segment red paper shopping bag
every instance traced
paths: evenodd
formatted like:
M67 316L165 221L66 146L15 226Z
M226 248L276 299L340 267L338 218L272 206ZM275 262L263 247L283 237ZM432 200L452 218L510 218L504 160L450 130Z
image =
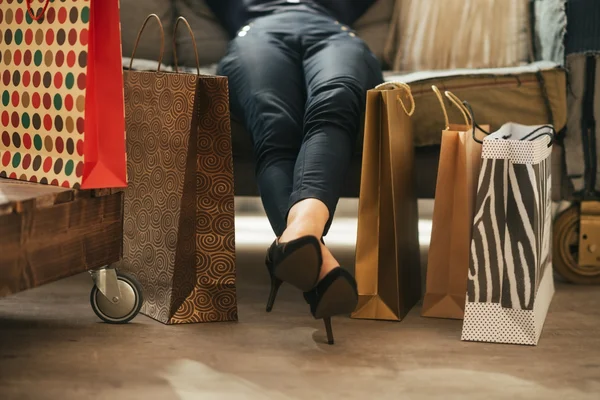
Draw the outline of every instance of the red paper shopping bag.
M119 0L74 0L67 2L44 0L5 1L0 1L0 78L2 82L0 89L0 177L5 177L61 186L87 189L126 186L125 129L119 10Z

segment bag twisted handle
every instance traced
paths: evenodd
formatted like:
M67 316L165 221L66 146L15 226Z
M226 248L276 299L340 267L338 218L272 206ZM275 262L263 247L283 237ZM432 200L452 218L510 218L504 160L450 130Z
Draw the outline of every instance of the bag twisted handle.
M531 132L522 138L522 140L524 140L528 139L529 141L533 141L543 136L549 136L551 139L547 147L551 147L555 139L556 135L556 131L553 125L542 125ZM550 132L543 132L531 138L530 137L541 130L543 129L550 129Z
M445 95L459 110L463 116L465 120L465 124L470 127L473 123L473 119L469 118L469 112L462 103L462 101L455 95L451 92L449 91L445 91Z
M387 82L377 85L374 89L379 89L386 86L391 86L397 89L404 89L406 92L406 94L410 101L411 102L410 111L407 108L405 104L400 95L397 96L397 100L400 104L408 116L412 116L415 110L415 103L414 98L412 95L411 89L409 85L403 82L393 81L395 82Z
M475 120L474 114L471 106L467 101L463 101L462 103L464 107L468 112L472 122L473 122L472 135L473 140L479 144L483 144L483 141L476 138L475 133L475 128L479 129L482 132L486 135L488 135L491 133L486 131L479 126Z
M445 121L445 129L448 130L450 125L449 123L449 119L446 107L442 96L438 88L434 85L432 85L432 89L436 95L440 103L443 113Z
M200 66L199 59L195 37L192 29L189 23L184 17L181 16L177 18L173 31L173 47L174 61L175 73L179 72L178 69L177 48L176 39L176 33L179 23L182 22L185 24L192 39L193 47L195 55L196 60L197 74L200 75Z
M159 55L157 72L160 72L162 61L164 54L164 43L165 39L164 34L164 29L161 21L159 17L155 14L151 14L147 16L147 17L138 33L130 61L129 68L131 71L136 51L138 47L141 36L146 26L150 19L155 19L159 25L161 36L160 55Z

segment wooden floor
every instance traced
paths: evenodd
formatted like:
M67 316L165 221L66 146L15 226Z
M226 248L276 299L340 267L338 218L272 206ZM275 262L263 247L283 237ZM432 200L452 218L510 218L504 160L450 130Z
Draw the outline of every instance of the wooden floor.
M298 292L285 286L272 314L263 312L268 288L265 274L262 268L263 247L245 247L238 250L240 321L236 323L175 326L165 326L141 316L125 327L100 324L89 307L88 296L91 285L89 277L82 275L0 300L0 399L112 399L143 400L197 399L452 399L600 399L600 288L558 285L539 347L467 343L459 341L461 322L420 318L418 307L401 323L360 321L341 318L334 319L335 346L324 345L324 330L319 322L312 319ZM353 249L338 246L335 250L344 263L352 263Z
M239 323L165 326L141 315L128 325L112 326L100 323L89 306L90 279L87 274L0 299L0 400L45 399L75 400L100 399L112 400L313 399L409 399L523 399L600 400L600 287L578 287L559 283L540 343L537 347L460 342L461 322L421 318L419 306L401 323L334 319L335 346L326 346L323 326L312 318L299 292L284 285L271 315L264 312L268 288L263 262L265 249L272 237L264 216L256 213L257 205L240 203L241 214L255 215L237 219ZM343 219L344 215L356 215L356 203L351 202L338 209L342 219L335 222L328 240L342 264L353 269L355 219ZM428 239L427 222L419 224L422 243ZM432 213L425 203L419 208L425 221ZM424 266L427 243L422 248Z

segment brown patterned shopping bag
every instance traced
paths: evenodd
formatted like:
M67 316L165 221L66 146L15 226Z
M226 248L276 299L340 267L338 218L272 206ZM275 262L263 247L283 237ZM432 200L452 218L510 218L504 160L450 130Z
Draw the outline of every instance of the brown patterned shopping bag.
M0 103L0 176L67 187L100 188L126 186L125 143L119 12L119 0L73 0L68 2L55 0L0 0Z
M125 71L125 92L129 185L125 194L124 231L124 252L122 268L133 273L143 286L145 302L141 312L166 324L237 320L235 272L234 198L229 106L227 77L201 75L197 74L163 72ZM138 35L136 46L148 21L153 18L159 22L164 45L164 34L159 18L153 14L146 19ZM185 19L179 18L175 26L182 22L190 28Z

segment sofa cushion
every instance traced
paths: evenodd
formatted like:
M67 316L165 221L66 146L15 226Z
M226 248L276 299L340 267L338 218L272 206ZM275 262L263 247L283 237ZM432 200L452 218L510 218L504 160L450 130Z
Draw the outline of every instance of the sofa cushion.
M400 81L410 85L416 106L412 119L414 126L415 146L440 145L441 133L445 123L439 102L431 88L433 84L440 89L450 91L464 101L471 103L477 123L491 125L493 131L506 122L515 122L527 125L539 125L553 122L557 132L565 128L567 116L566 92L567 88L565 70L556 64L549 62L537 62L526 66L509 68L467 69L416 72L411 74L395 75L386 73L386 81ZM463 123L462 117L452 105L446 105L453 123Z
M185 17L190 24L194 33L201 65L209 65L217 63L225 54L228 42L228 35L207 5L204 0L174 0L176 15ZM188 31L183 27L179 27L176 33L177 53L178 60L182 65L189 66L195 66L195 58L192 41Z
M396 0L377 0L360 19L356 21L353 27L357 33L367 44L376 57L383 61L385 44L388 36L391 18Z
M138 32L147 16L154 13L161 19L165 32L165 46L163 59L163 63L168 65L172 64L173 58L172 32L173 22L173 8L170 0L120 0L121 27L122 31L122 51L124 56L131 57ZM159 30L154 21L148 23L138 46L135 57L140 59L157 60L159 56L160 36Z

